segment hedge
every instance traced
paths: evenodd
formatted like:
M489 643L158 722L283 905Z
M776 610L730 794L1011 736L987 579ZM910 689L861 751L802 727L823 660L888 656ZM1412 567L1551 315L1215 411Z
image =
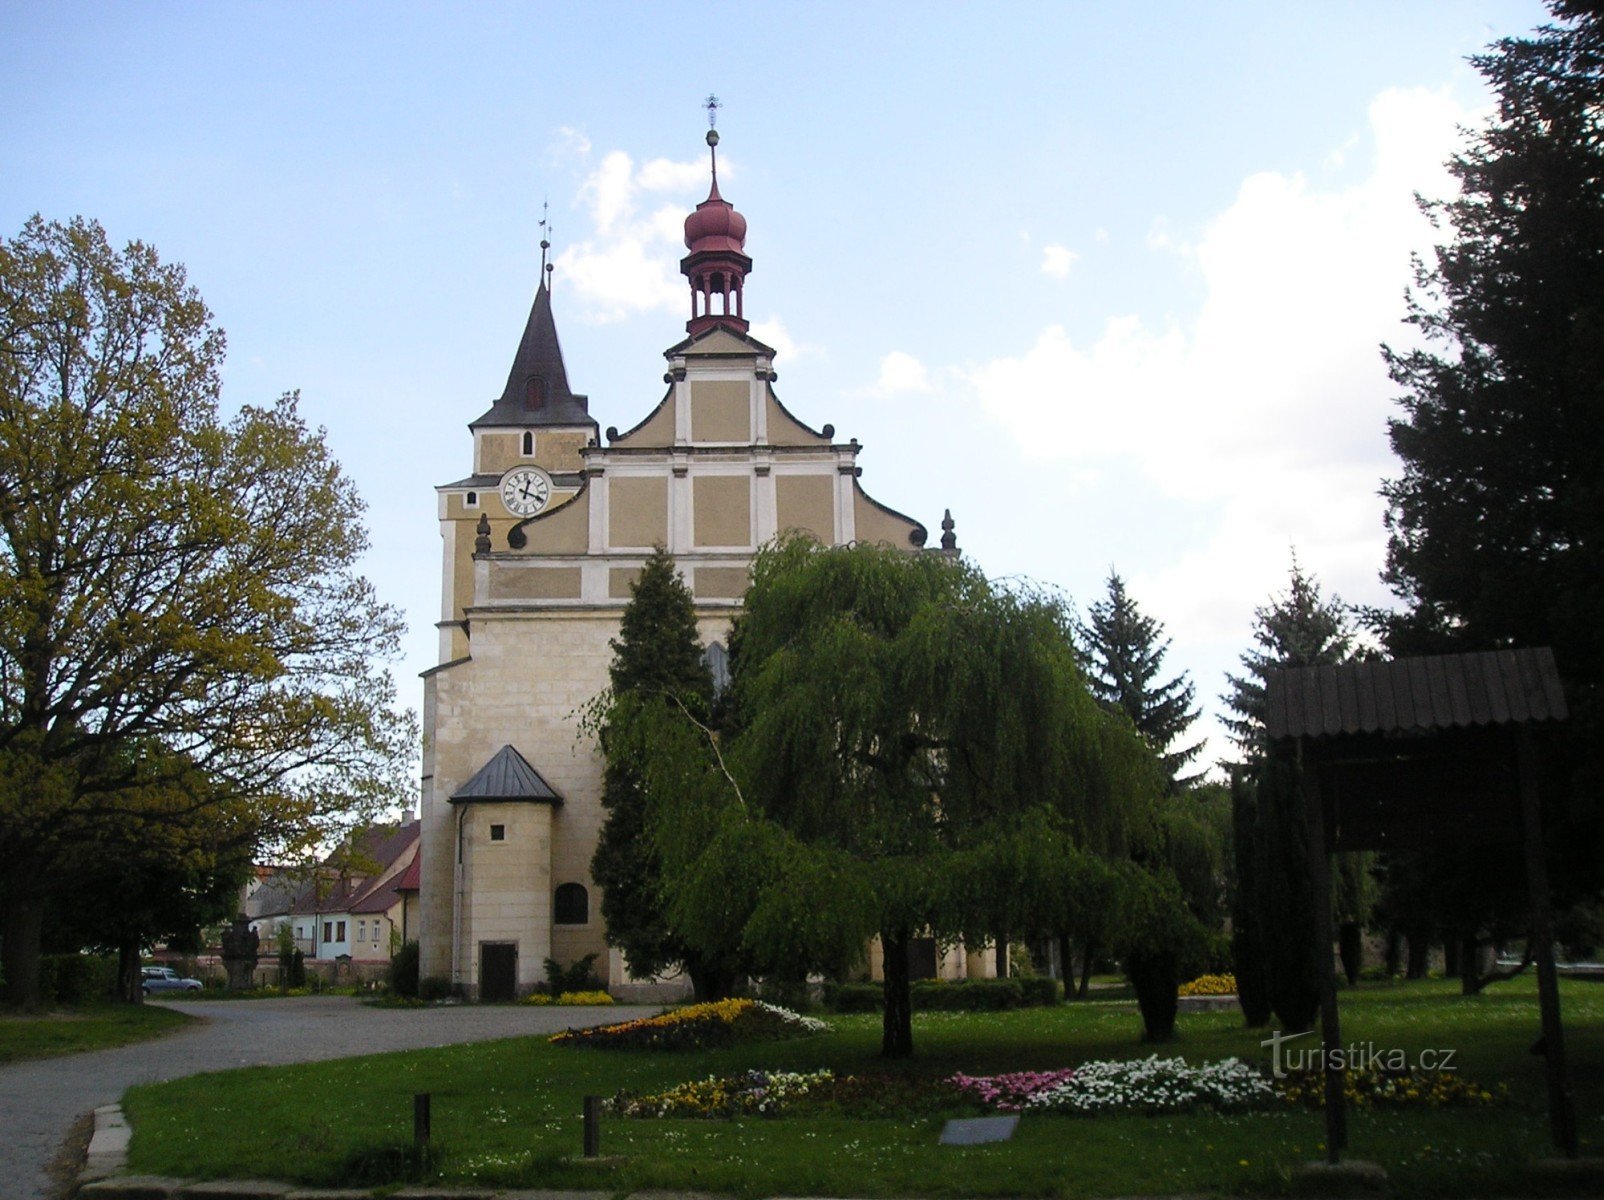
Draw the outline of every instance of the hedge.
M1046 977L1016 977L1012 978L957 981L923 980L911 984L911 1003L914 1010L973 1011L1056 1005L1062 998L1059 981ZM822 992L826 1009L842 1013L879 1011L883 1001L883 986L873 983L826 983Z

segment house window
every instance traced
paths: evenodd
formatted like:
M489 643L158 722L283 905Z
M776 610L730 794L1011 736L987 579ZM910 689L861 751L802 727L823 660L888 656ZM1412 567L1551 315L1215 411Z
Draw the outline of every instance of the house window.
M346 921L338 921L336 930L337 935L335 940L341 942L346 940Z
M588 894L585 888L577 883L564 883L556 889L554 897L554 923L558 925L584 925L588 923Z
M328 942L333 941L333 927L332 922L323 922L323 941Z
M489 832L490 840L494 842L505 841L505 826L502 824L492 824L489 828Z
M463 505L467 508L477 508L479 504L479 497L477 491L468 491L465 496Z
M376 919L372 927L372 945L379 946L380 924Z
M366 920L360 920L357 924L357 941L361 941L366 940Z
M534 453L534 436L532 432L525 431L522 436L522 448L521 453L525 456L532 456Z

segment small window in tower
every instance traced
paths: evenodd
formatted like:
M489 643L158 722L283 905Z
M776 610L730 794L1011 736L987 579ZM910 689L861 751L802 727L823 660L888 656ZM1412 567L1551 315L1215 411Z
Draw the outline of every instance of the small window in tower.
M505 828L504 824L492 824L490 827L490 840L496 842L505 841Z
M534 453L534 436L532 432L525 431L522 436L522 448L521 453L525 456L532 456Z
M556 925L584 925L588 923L588 894L585 888L577 883L564 883L555 889L553 920Z
M525 405L527 409L536 410L543 408L547 400L546 381L540 376L531 376L526 381Z
M479 496L477 491L468 491L464 498L464 506L467 508L477 508L479 505Z

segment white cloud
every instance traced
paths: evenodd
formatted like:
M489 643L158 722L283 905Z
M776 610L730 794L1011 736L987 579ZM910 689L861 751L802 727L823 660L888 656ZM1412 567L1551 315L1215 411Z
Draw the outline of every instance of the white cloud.
M774 349L776 353L776 359L794 362L799 355L805 352L791 337L782 320L776 316L764 321L753 322L750 327L750 332L753 337Z
M877 382L867 390L868 394L883 396L913 393L927 393L934 390L927 369L923 363L912 355L899 351L892 351L882 358Z
M1044 274L1057 278L1064 278L1068 276L1072 265L1079 257L1075 252L1061 245L1052 244L1043 247L1043 258L1039 269Z
M609 151L583 180L576 197L589 219L590 231L584 238L562 249L554 260L557 271L586 305L589 320L614 321L644 311L680 312L686 305L685 285L673 268L682 251L683 221L708 184L706 160L679 162L659 157L637 167L627 152ZM564 129L571 143L588 155L591 147L580 135ZM671 196L678 199L660 204L658 198Z
M1191 551L1167 563L1153 562L1141 580L1143 605L1162 615L1178 645L1241 637L1256 604L1285 583L1290 545L1329 586L1351 600L1375 599L1384 543L1379 481L1395 471L1384 432L1395 394L1379 357L1378 343L1406 340L1400 321L1411 251L1429 246L1432 232L1415 207L1413 193L1448 194L1452 182L1440 165L1457 144L1456 127L1474 118L1443 94L1416 90L1383 92L1370 106L1370 174L1349 186L1321 191L1300 175L1265 171L1243 180L1234 202L1194 236L1155 221L1148 246L1175 250L1184 241L1207 290L1201 306L1182 327L1154 327L1134 315L1111 315L1095 337L1076 340L1059 324L1045 326L1026 350L965 372L986 411L1013 433L1024 456L1056 462L1067 476L1101 466L1125 488L1147 489L1200 524Z

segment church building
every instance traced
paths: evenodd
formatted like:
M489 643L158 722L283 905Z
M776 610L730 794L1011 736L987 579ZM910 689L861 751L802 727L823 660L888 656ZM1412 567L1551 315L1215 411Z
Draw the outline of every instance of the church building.
M718 661L759 546L785 530L803 530L827 544L873 541L918 550L928 538L925 525L872 499L860 484L857 440L840 440L831 424L815 428L783 406L775 390L774 351L750 335L744 304L746 219L718 193L715 133L709 131L712 189L684 224L690 311L685 337L666 350L665 392L628 430L600 430L585 396L571 390L553 317L545 268L502 394L472 423L471 473L437 489L443 556L439 663L424 674L421 887L421 974L448 977L472 997L512 998L544 980L546 957L567 964L595 952L604 981L627 995L627 964L608 950L590 863L603 819L603 760L593 737L578 730L576 713L607 686L613 639L633 581L655 545L667 546L695 597L700 637Z

